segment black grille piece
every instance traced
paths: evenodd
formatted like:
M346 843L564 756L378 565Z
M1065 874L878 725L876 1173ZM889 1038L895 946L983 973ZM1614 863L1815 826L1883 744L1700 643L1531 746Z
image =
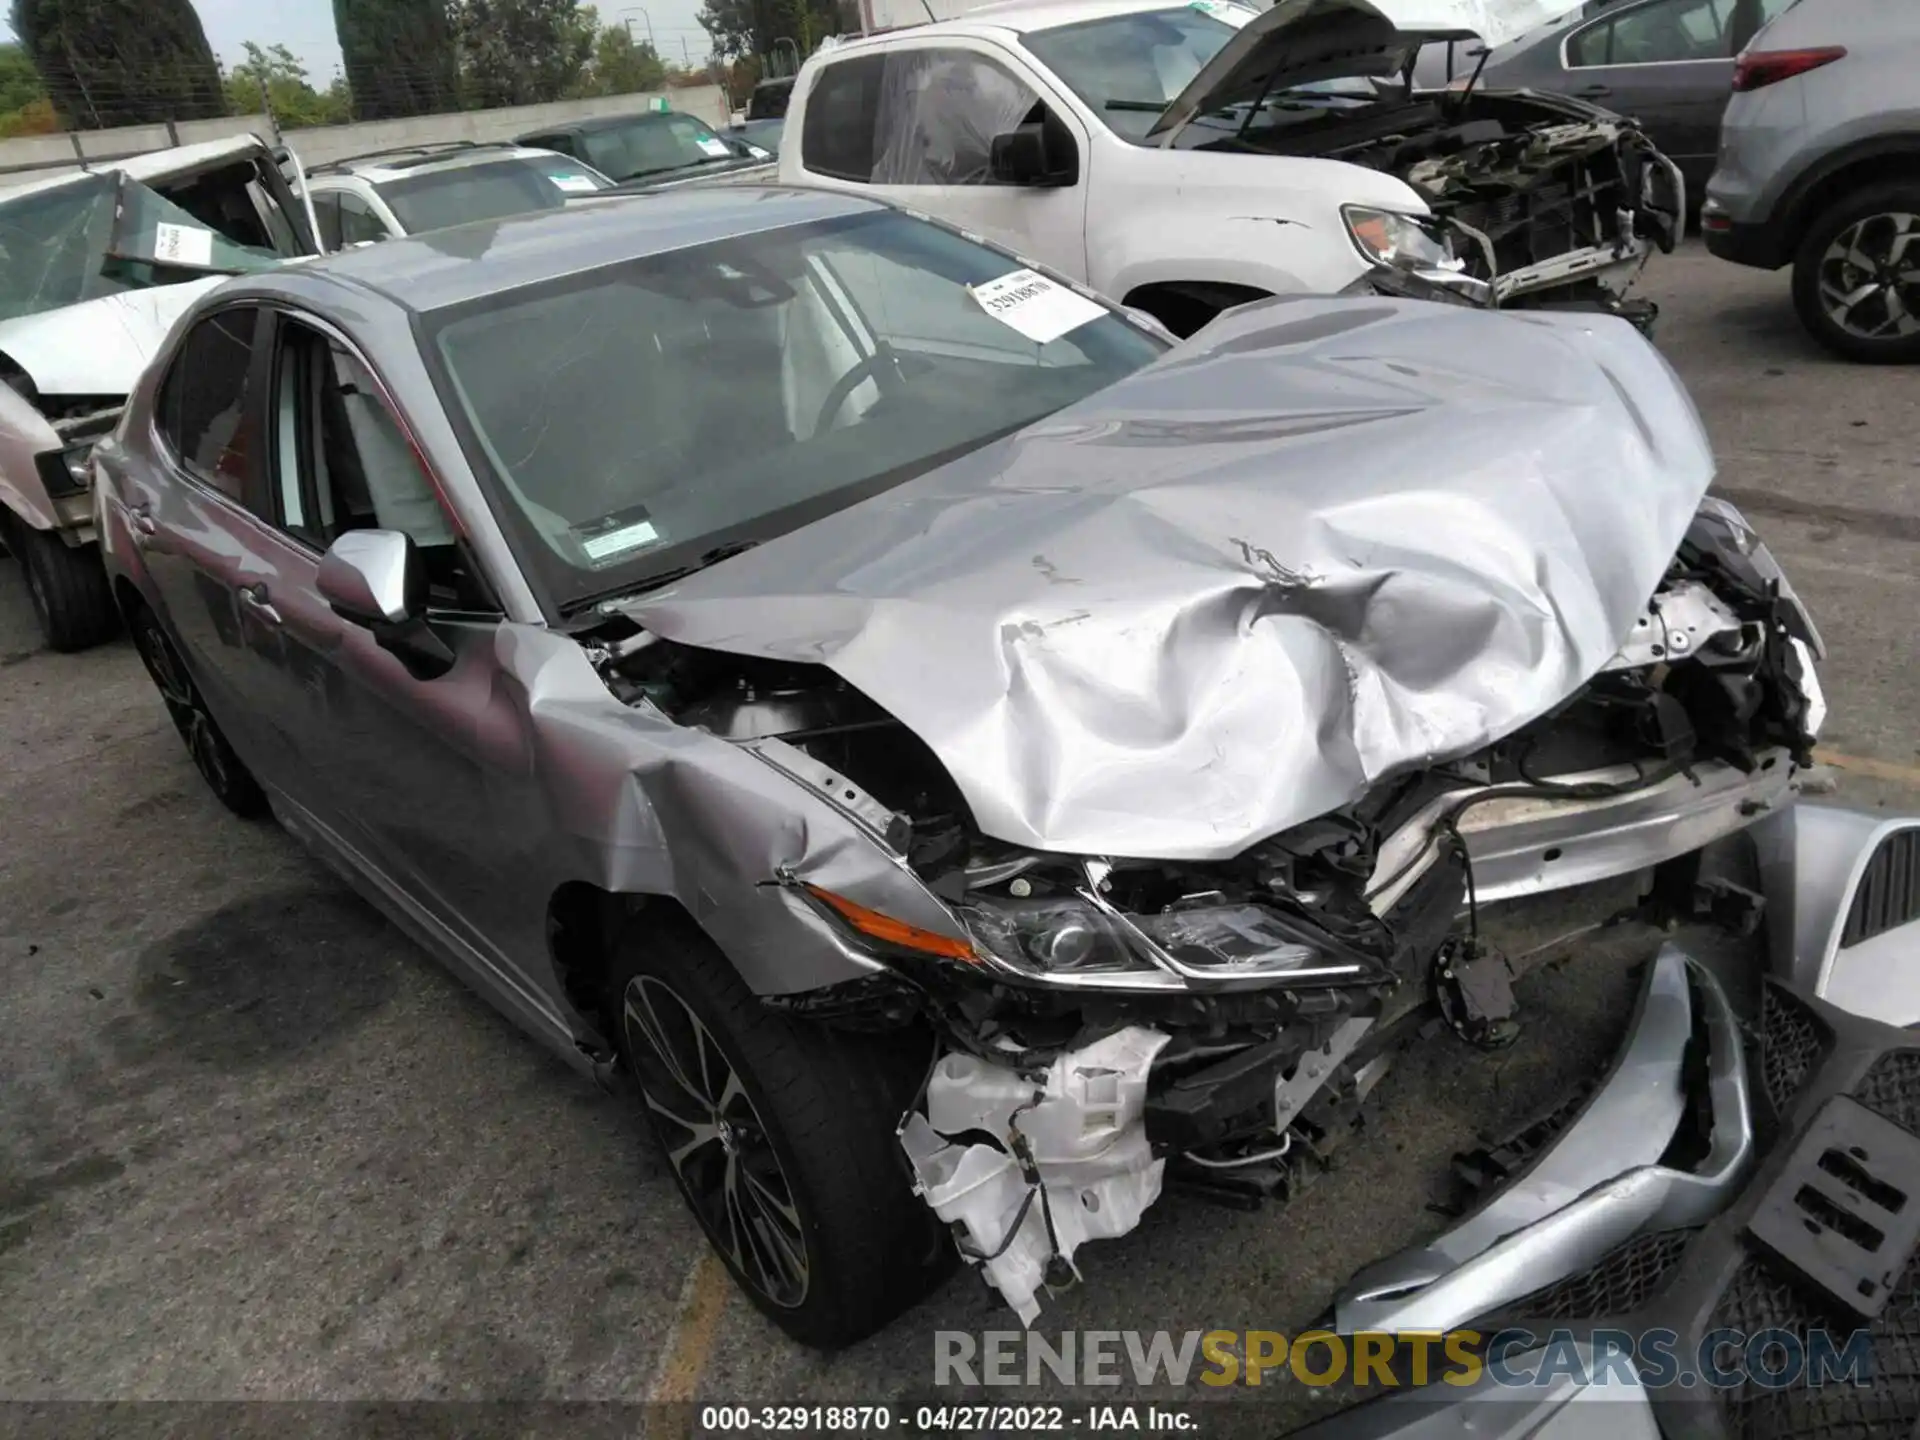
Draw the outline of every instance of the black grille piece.
M1615 1247L1587 1270L1543 1288L1503 1309L1530 1320L1586 1321L1622 1316L1657 1296L1677 1266L1698 1229L1690 1227L1638 1235Z
M1786 989L1770 984L1763 988L1761 1027L1763 1081L1768 1099L1776 1113L1784 1115L1800 1092L1826 1045L1824 1029L1808 1008Z
M1854 1090L1854 1099L1911 1132L1920 1135L1920 1050L1896 1050L1884 1053L1877 1058Z
M1866 866L1843 927L1840 948L1850 947L1920 918L1920 829L1897 830L1883 839Z
M1835 1350L1843 1350L1854 1330L1865 1328L1872 1338L1869 1383L1861 1388L1837 1379L1815 1387L1802 1382L1773 1390L1746 1380L1721 1393L1729 1434L1737 1440L1877 1440L1884 1436L1906 1436L1920 1419L1920 1266L1909 1266L1883 1311L1866 1327L1830 1305L1776 1264L1750 1252L1716 1306L1708 1330L1726 1327L1749 1337L1768 1329L1786 1330L1798 1338L1805 1355L1809 1329L1825 1328ZM1734 1357L1727 1355L1720 1362L1731 1369Z

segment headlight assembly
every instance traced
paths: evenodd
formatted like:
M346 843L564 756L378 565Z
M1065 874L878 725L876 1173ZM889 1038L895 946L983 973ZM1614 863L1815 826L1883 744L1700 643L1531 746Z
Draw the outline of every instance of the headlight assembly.
M1406 268L1452 269L1458 265L1448 235L1430 218L1367 207L1345 206L1341 213L1351 240L1369 264Z
M978 898L958 909L981 957L1046 983L1121 988L1180 988L1190 981L1330 984L1361 983L1379 977L1375 966L1359 958L1337 953L1273 911L1251 903L1235 903L1216 897L1146 915L1124 913L1101 899L1095 886L1076 894L1025 899Z

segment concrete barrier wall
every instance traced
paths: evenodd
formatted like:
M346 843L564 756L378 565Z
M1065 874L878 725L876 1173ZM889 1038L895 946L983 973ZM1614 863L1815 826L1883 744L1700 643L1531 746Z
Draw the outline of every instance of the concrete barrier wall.
M308 166L389 147L461 140L501 140L560 121L643 110L655 96L665 94L673 108L723 127L730 119L724 92L715 85L654 92L284 131L282 136ZM253 133L268 138L272 130L265 115L255 115L0 140L0 186L20 183L76 167L76 153L100 159Z

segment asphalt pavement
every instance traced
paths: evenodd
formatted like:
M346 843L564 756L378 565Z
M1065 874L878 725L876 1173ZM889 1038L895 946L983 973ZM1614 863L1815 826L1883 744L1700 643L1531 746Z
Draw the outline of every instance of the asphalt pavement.
M975 1276L963 1274L880 1336L830 1359L798 1350L727 1288L629 1104L576 1078L440 969L272 826L235 821L205 793L132 650L123 642L71 657L39 649L16 565L0 560L0 1400L914 1400L932 1395L934 1331L1009 1329L1015 1323ZM1827 747L1843 797L1871 807L1920 807L1920 670L1911 636L1920 605L1920 371L1846 366L1813 347L1791 315L1784 278L1725 267L1691 246L1651 267L1644 288L1664 305L1659 342L1695 395L1719 450L1722 488L1759 524L1818 617L1829 647ZM1042 1330L1298 1330L1353 1268L1437 1226L1450 1153L1575 1086L1608 1055L1631 995L1629 946L1585 947L1527 980L1523 1040L1491 1057L1439 1035L1412 1050L1383 1085L1374 1119L1334 1171L1285 1210L1241 1214L1169 1195L1133 1235L1082 1251L1085 1284L1047 1303ZM1239 1420L1269 1433L1302 1399L1274 1386L1240 1394ZM1135 1394L1047 1385L1014 1396L1082 1404Z

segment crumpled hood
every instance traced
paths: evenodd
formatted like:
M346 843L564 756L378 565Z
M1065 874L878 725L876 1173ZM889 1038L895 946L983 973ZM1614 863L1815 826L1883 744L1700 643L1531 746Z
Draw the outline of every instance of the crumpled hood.
M1173 859L1219 858L1356 799L1391 774L1473 751L1540 716L1579 687L1616 651L1677 549L1713 474L1708 444L1690 400L1661 356L1623 320L1576 314L1500 314L1416 301L1293 298L1235 310L1149 368L996 444L632 603L637 621L674 642L828 666L924 738L948 768L986 834L1059 852Z
M1331 61L1349 63L1367 56L1402 50L1407 65L1423 43L1474 36L1491 48L1529 32L1577 8L1584 0L1277 0L1269 9L1243 26L1199 72L1148 131L1149 139L1184 126L1196 115L1248 101L1274 83L1270 77L1294 74L1303 80L1332 77L1311 72Z
M123 292L65 307L0 322L0 351L24 369L42 395L124 396L128 395L176 320L199 297L229 277L220 274L206 279Z

